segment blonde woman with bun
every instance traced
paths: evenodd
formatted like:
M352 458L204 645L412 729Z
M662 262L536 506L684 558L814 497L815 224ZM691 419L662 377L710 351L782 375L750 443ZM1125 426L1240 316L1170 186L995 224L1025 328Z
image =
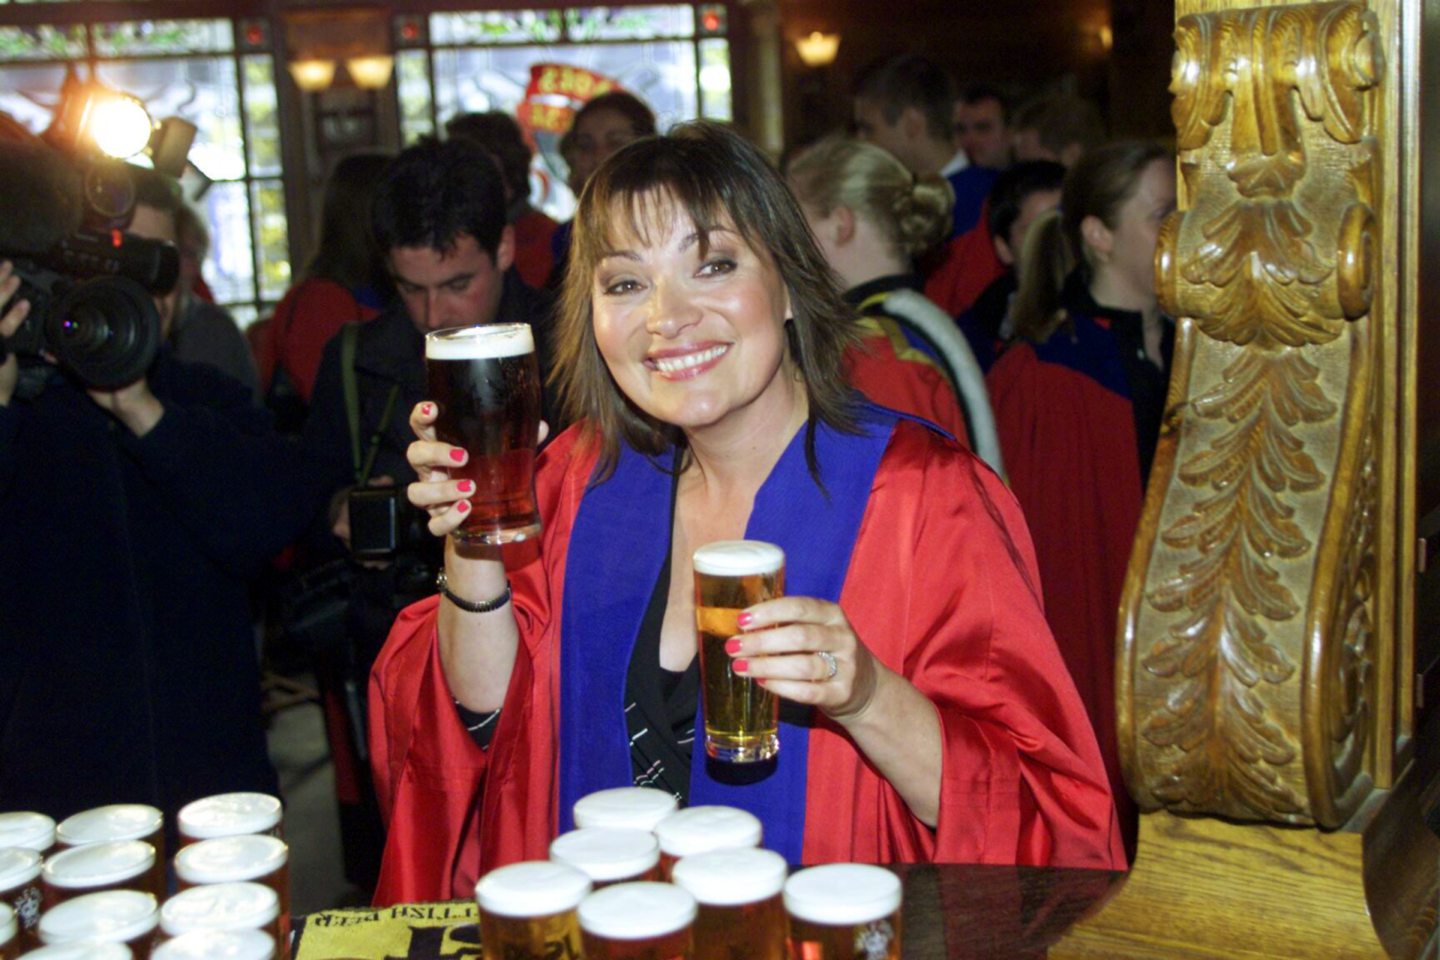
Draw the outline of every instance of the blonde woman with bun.
M999 469L999 454L982 374L969 347L950 316L925 297L913 266L915 259L946 240L950 229L953 195L948 181L937 175L916 177L893 155L877 146L851 139L830 138L801 153L788 167L787 177L820 248L845 290L844 298L862 314L863 345L848 355L851 380L876 403L929 419L971 443L983 458ZM905 368L905 376L895 375L896 366Z

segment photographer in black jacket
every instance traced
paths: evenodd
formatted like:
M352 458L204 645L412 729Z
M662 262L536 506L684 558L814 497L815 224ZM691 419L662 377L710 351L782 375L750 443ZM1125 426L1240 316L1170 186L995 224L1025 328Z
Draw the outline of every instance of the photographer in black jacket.
M331 726L348 878L368 889L378 868L379 826L365 762L363 709L369 670L400 608L431 593L440 558L440 542L423 535L423 521L405 522L411 511L402 489L416 479L404 455L414 437L408 425L409 411L425 397L424 334L435 330L495 322L525 322L532 325L543 370L548 368L549 299L524 285L513 268L515 237L507 221L504 188L497 165L484 148L459 138L443 142L427 138L397 155L378 188L371 211L372 226L402 303L355 327L352 335L358 430L351 432L345 397L345 331L330 340L321 363L303 439L307 454L319 465L329 495L333 550L347 549L360 566L349 618L349 646L330 678L326 697L348 716L344 738ZM360 473L373 490L354 496ZM341 757L348 745L356 757ZM342 782L353 767L353 781Z

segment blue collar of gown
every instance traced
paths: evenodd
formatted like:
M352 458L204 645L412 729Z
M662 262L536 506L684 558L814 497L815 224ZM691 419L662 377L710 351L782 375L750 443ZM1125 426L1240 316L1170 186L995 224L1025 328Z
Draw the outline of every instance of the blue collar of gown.
M623 446L614 474L588 490L579 509L569 545L561 629L560 784L560 830L573 829L573 802L592 791L633 784L629 737L624 713L627 671L644 614L669 549L671 475L658 465L673 462L668 452L652 459ZM866 407L858 434L845 434L819 423L815 430L815 454L823 489L809 473L805 452L806 428L797 432L757 494L745 537L779 544L787 557L786 593L838 601L872 484L895 422L892 412ZM792 865L802 862L810 710L788 703L782 709L779 758L759 771L735 771L706 760L702 735L694 738L689 804L724 804L748 810L762 820L766 847L782 854ZM737 772L748 774L746 783L723 782Z

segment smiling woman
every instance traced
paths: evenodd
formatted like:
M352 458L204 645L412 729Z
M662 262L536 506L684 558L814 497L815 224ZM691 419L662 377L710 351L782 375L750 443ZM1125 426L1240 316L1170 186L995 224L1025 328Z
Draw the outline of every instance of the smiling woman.
M862 400L836 371L856 329L795 201L759 150L726 129L699 123L629 145L603 164L583 195L562 309L556 379L575 424L545 448L536 479L544 530L530 562L446 546L447 593L404 612L376 666L372 687L373 761L391 832L377 902L465 895L486 869L543 855L581 795L631 783L667 789L682 802L746 808L762 820L767 845L791 862L936 860L1122 867L1112 805L1092 732L1043 622L1029 542L1013 499L990 471L946 437ZM741 539L767 540L785 552L787 595L743 609L724 649L734 674L750 677L782 701L779 757L743 775L706 761L698 724L694 552L708 542ZM469 509L469 493L445 471L463 452L435 440L433 405L420 404L410 418L419 438L408 454L421 480L408 489L438 535L452 532Z

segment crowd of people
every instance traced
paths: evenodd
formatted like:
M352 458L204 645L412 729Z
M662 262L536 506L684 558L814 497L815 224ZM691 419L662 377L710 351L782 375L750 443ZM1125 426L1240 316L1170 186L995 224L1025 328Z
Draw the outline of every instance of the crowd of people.
M140 381L102 390L48 364L42 391L20 391L17 356L0 362L0 555L12 558L0 585L0 807L63 815L107 801L150 802L168 811L208 793L277 787L264 748L256 622L258 585L328 567L344 571L343 644L305 652L325 706L350 878L381 902L466 896L488 868L544 854L575 798L606 786L657 785L687 803L729 803L761 818L767 843L793 862L929 860L1123 868L1134 855L1135 815L1118 766L1113 679L1119 595L1163 414L1174 326L1158 309L1151 265L1160 224L1175 206L1173 163L1157 144L1106 141L1098 112L1076 97L1047 95L1017 108L988 85L958 89L941 65L909 54L874 63L855 77L849 128L787 152L783 170L733 128L694 120L663 131L642 99L615 89L584 104L560 146L579 207L560 225L530 204L531 145L509 114L465 114L397 154L355 153L330 172L315 256L273 313L243 334L203 286L204 225L161 174L140 175L131 233L177 244L182 279L155 300L166 344ZM426 333L495 322L530 324L545 382L537 487L544 532L524 548L456 548L474 486L446 472L467 454L437 439L424 373ZM706 761L700 741L692 552L703 543L746 538L776 542L787 554L788 595L745 610L731 665L782 698L783 761L742 783ZM11 264L0 264L0 336L12 336L31 310ZM382 543L358 514L379 497L398 519Z

